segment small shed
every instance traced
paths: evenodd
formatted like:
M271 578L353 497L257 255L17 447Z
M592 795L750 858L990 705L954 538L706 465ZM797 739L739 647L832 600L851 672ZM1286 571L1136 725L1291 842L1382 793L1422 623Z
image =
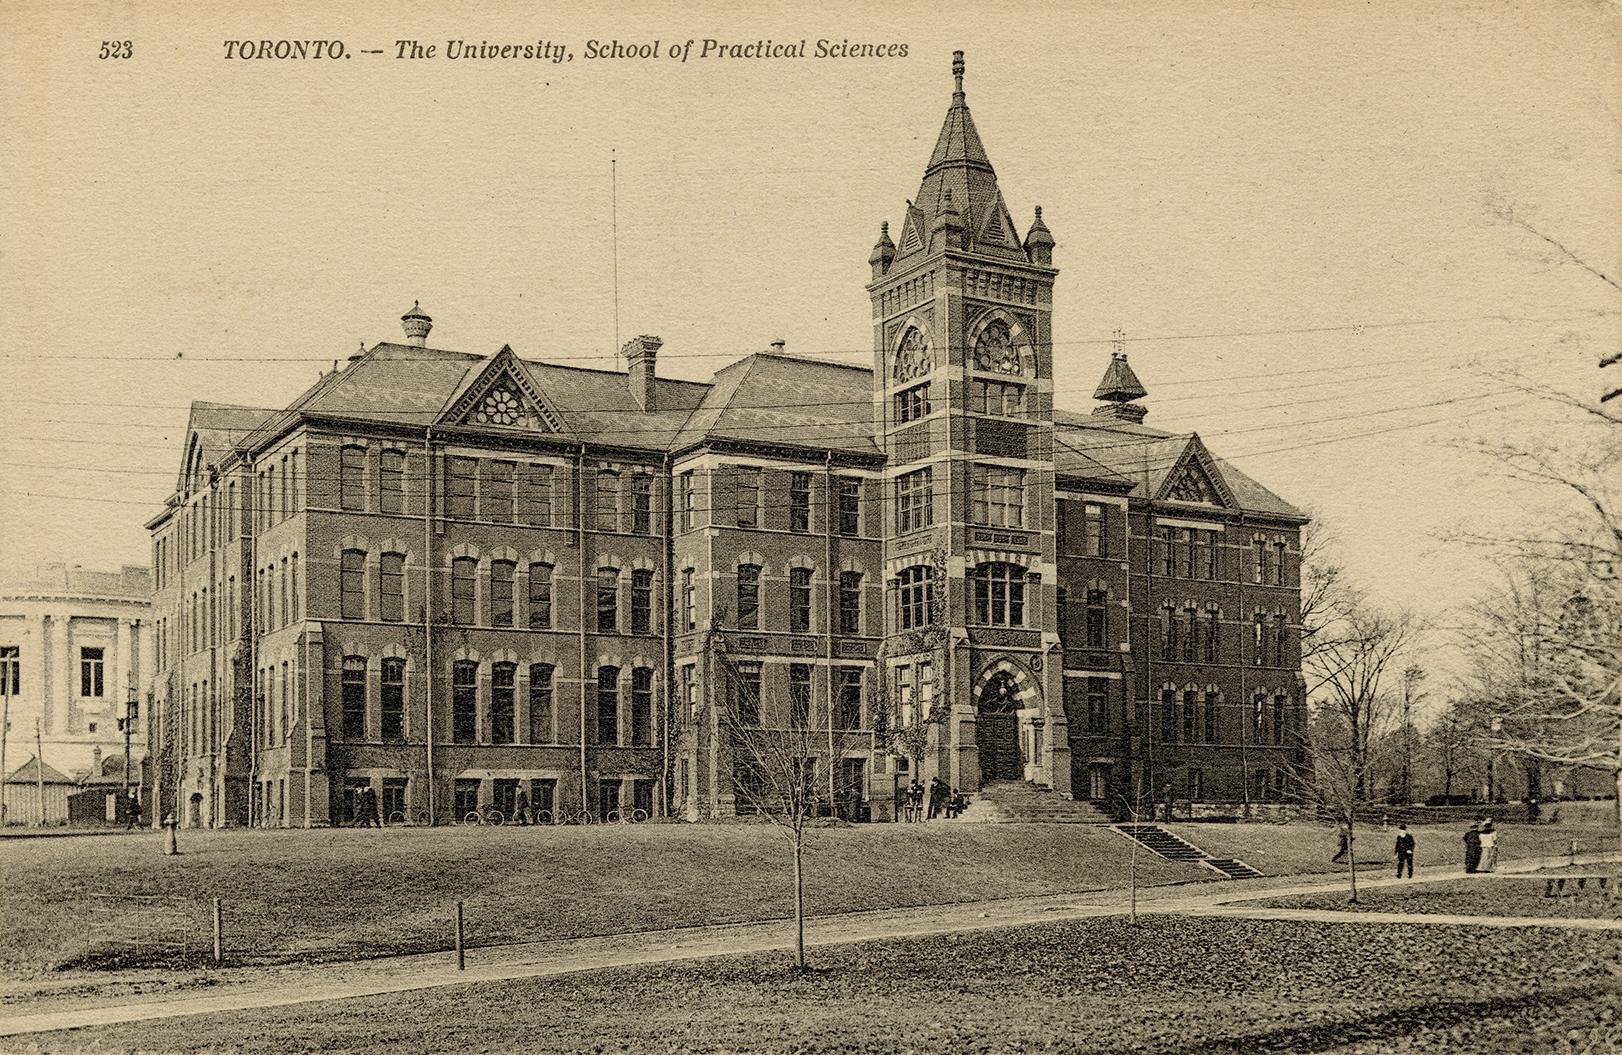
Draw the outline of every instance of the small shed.
M8 824L51 825L67 824L69 816L68 797L77 785L72 779L32 756L28 761L7 776L3 788L4 822ZM40 795L43 784L43 801Z

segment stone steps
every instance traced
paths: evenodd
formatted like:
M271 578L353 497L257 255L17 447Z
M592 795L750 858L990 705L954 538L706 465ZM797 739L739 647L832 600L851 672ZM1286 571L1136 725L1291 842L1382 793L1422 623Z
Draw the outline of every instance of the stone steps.
M1224 858L1212 856L1193 844L1158 825L1146 824L1120 824L1112 826L1114 830L1136 841L1150 851L1166 859L1199 864L1229 879L1257 878L1265 874L1237 858Z

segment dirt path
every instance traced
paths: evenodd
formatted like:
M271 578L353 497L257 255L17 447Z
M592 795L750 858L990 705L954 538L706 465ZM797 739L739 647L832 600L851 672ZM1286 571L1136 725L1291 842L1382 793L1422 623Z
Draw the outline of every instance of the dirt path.
M465 970L458 971L449 953L294 968L225 970L212 978L208 992L172 993L91 1007L57 998L16 1005L0 1021L0 1037L131 1022L361 997L469 983L551 976L590 970L786 949L793 943L789 925L782 921L702 927L470 949ZM840 915L807 920L807 944L817 946L970 931L1120 914L1129 910L1129 891L1106 891ZM1239 886L1161 887L1138 891L1138 909L1145 913L1174 913L1368 923L1382 922L1622 930L1622 921L1521 917L1469 917L1292 909L1243 905L1245 901L1343 890L1343 876L1306 882L1254 880ZM1423 868L1415 879L1359 877L1359 885L1366 888L1459 878L1458 867ZM1505 871L1535 871L1546 863L1536 859L1506 865ZM1618 853L1579 857L1584 864L1616 860Z

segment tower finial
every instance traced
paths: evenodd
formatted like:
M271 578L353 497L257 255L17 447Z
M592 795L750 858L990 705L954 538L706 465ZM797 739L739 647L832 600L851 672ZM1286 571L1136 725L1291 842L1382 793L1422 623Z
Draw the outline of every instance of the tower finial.
M963 80L965 67L963 50L956 50L953 54L952 69L955 83L954 94L955 99L961 100L964 94Z

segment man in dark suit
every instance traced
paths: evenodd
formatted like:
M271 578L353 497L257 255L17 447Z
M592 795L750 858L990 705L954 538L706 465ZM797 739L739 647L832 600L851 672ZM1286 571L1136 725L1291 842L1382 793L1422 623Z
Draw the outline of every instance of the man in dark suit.
M1405 824L1399 824L1399 832L1396 838L1395 846L1396 862L1396 877L1400 879L1403 875L1405 866L1409 878L1413 878L1413 860L1415 849L1415 840L1413 836L1407 829Z
M1463 837L1465 849L1465 873L1470 874L1477 872L1481 856L1481 844L1479 827L1478 823L1473 823Z

